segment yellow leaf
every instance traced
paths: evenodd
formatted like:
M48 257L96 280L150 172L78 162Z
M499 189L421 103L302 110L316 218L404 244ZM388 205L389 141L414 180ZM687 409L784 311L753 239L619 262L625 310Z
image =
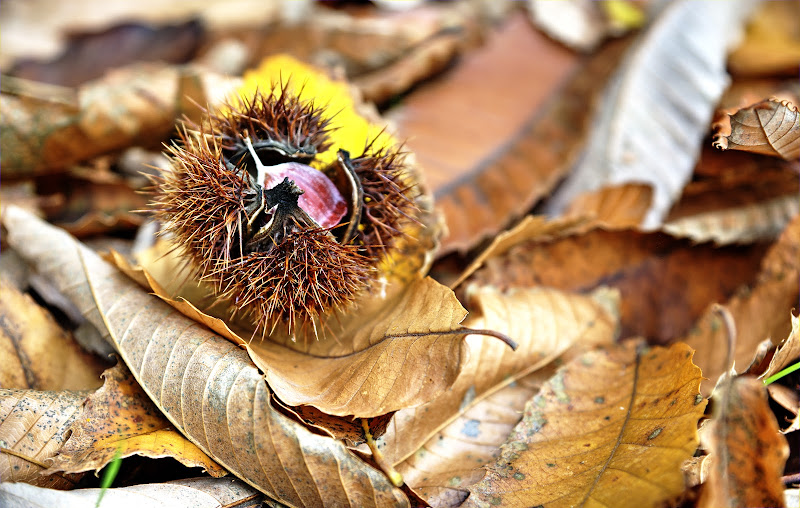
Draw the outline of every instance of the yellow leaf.
M653 506L683 492L685 486L680 464L693 455L697 446L697 421L703 414L705 402L699 394L700 370L691 363L692 350L684 344L641 352L641 344L629 342L622 345L588 353L569 363L551 379L527 405L523 419L503 446L496 462L490 465L483 480L469 489L471 494L464 506L597 506L632 507Z

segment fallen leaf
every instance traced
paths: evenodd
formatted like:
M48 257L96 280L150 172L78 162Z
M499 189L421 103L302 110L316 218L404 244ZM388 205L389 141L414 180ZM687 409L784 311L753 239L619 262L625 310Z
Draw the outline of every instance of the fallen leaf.
M248 483L274 498L291 505L408 505L405 495L393 486L382 473L364 463L340 442L312 433L300 424L284 416L272 407L270 392L263 378L244 351L195 322L184 317L158 298L148 294L139 286L59 229L45 224L18 208L9 207L3 217L9 240L19 253L62 289L96 326L106 331L140 385L177 429L216 461Z
M485 472L483 467L495 459L502 445L521 418L526 401L535 395L543 383L554 374L560 363L560 359L492 393L467 409L455 419L430 438L416 451L396 466L397 471L402 474L404 481L434 507L460 506L468 495L466 488L482 479Z
M647 184L630 183L617 186L608 186L595 191L578 195L564 212L564 216L586 216L591 218L591 223L609 229L635 228L640 226L650 208L652 197L652 187Z
M117 508L209 508L225 507L254 508L261 505L265 501L264 496L242 482L233 479L211 478L192 478L163 483L152 483L104 490L98 488L78 489L67 492L50 490L19 483L0 483L0 504L9 508L47 508L55 506L63 508L88 508L96 505L102 496L103 506L113 506Z
M795 2L759 2L756 10L749 23L743 39L736 49L729 55L728 66L733 74L747 76L773 76L778 74L796 76L800 57L800 30L796 21L800 15L800 10Z
M731 377L727 373L713 394L714 414L710 427L702 433L703 446L710 452L711 466L708 478L703 487L698 507L704 508L717 507L784 506L782 476L789 449L785 438L780 434L776 420L768 404L766 390L761 382L752 377Z
M573 138L583 124L588 91L597 84L579 72L559 100L546 100L559 84L578 64L577 57L533 30L523 13L516 13L494 32L480 49L466 56L459 65L446 75L419 88L388 114L397 121L399 136L408 139L407 145L414 153L436 198L437 206L443 211L450 234L443 241L442 252L468 249L480 240L500 230L512 217L522 215L536 201L553 187L564 170ZM604 61L596 63L595 75L608 67L610 58L607 54Z
M478 284L491 284L500 288L549 286L567 291L584 292L603 284L620 290L621 337L643 336L656 343L666 343L686 334L711 302L723 301L731 296L737 288L754 280L767 245L717 247L712 244L698 244L661 233L646 233L634 230L608 230L598 228L552 239L526 240L510 248L502 255L487 259L483 268L475 272L468 280Z
M78 416L70 428L72 434L53 459L50 468L46 473L66 472L71 473L100 470L117 457L124 458L135 454L152 458L171 457L188 467L201 467L213 477L224 476L227 472L193 444L172 428L169 423L138 385L127 367L121 363L102 374L105 381L102 387L86 399Z
M220 99L219 95L232 90L237 80L224 80L207 72L190 67L180 68L151 63L118 69L75 90L44 86L16 78L4 78L0 102L5 113L0 121L0 133L3 149L1 158L2 176L22 177L57 171L77 162L133 144L158 144L173 131L176 119L183 114L196 115L198 111L196 104L208 104Z
M20 292L4 276L0 276L0 356L3 360L3 366L0 372L0 387L9 389L60 390L84 390L95 389L101 385L100 375L105 367L99 359L83 351L70 334L57 324L50 313L41 307L29 296Z
M747 1L724 3L681 0L666 3L622 63L605 92L593 122L593 130L581 160L566 179L546 202L544 209L549 215L561 215L578 194L607 186L628 183L649 183L653 189L653 202L642 225L650 228L658 226L690 178L715 106L728 83L725 60L728 47L736 38L749 10Z
M69 436L68 430L79 414L82 403L90 392L50 392L30 390L16 390L0 389L0 477L3 481L26 482L36 485L54 488L73 488L81 475L57 474L43 475L40 473L49 467L45 462L56 454Z
M800 212L800 203L795 195L791 194L755 204L703 213L666 222L661 229L674 236L689 238L698 243L713 241L716 245L722 245L772 240L779 236L794 216Z
M185 63L196 53L203 33L203 28L196 18L180 24L156 27L129 22L107 28L99 32L71 34L65 50L54 59L47 61L28 59L17 61L7 73L12 76L36 81L64 86L77 86L87 81L99 78L109 69L143 61L161 61L174 64ZM108 51L108 47L116 47L117 51Z
M492 337L467 336L468 359L455 383L448 391L420 407L398 411L385 434L378 442L387 460L397 464L416 451L437 432L474 404L517 379L545 366L574 346L580 348L595 344L609 343L614 339L615 323L614 313L589 296L577 295L544 288L517 290L504 294L491 287L473 288L471 308L473 313L464 325L495 330L506 334L518 343L518 349L513 352L506 346Z
M714 125L713 147L723 150L732 149L779 157L785 160L796 160L800 155L800 114L791 102L769 99L739 110L723 119Z
M725 306L734 319L736 334L731 354L737 369L742 370L749 365L754 351L762 340L769 338L776 342L789 334L791 327L789 311L796 305L798 293L797 281L800 274L800 215L786 227L778 241L772 245L762 261L757 279L751 287L742 289L726 301ZM708 308L683 340L697 351L694 360L710 381L703 384L703 393L709 393L714 382L734 366L728 365L725 352L731 348L728 331L713 308Z
M790 365L796 362L800 356L800 318L790 314L791 328L791 332L788 337L778 347L769 363L769 365L765 372L760 375L759 379L771 377Z
M705 403L698 393L701 371L691 363L692 350L683 344L640 352L641 343L628 342L619 346L587 353L563 367L527 405L522 420L504 445L496 462L488 466L485 479L469 488L470 496L464 506L487 506L501 504L505 506L573 506L591 504L610 506L652 506L682 493L685 487L680 463L692 456L697 446L697 422L703 414Z

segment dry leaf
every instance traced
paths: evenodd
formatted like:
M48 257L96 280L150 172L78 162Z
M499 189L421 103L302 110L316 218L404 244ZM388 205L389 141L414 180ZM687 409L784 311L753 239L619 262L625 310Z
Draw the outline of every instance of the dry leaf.
M45 476L40 474L50 465L45 462L56 454L69 436L68 430L79 414L81 406L89 392L49 392L29 390L12 390L0 389L0 477L2 481L27 482L36 485L54 488L70 488L75 486L81 475L70 475L56 474Z
M781 343L775 352L766 371L759 376L759 379L767 378L779 372L790 365L798 361L800 354L800 318L790 315L791 325L791 332L786 340Z
M714 147L723 150L732 149L779 157L785 160L796 160L800 155L800 114L795 106L790 101L769 99L739 110L716 123L713 127L715 131L713 142Z
M714 416L709 428L702 433L703 446L710 451L711 468L698 504L700 508L722 507L783 506L783 483L781 479L789 450L786 440L780 433L776 420L768 404L766 390L761 382L751 377L730 377L726 375L717 388L714 395Z
M337 441L313 433L274 409L270 400L271 395L263 378L244 351L195 322L187 319L158 298L146 293L136 284L63 232L40 221L18 208L9 207L3 217L10 243L30 262L62 289L96 326L104 328L143 389L176 427L211 457L230 471L268 495L289 505L408 505L405 495L393 486L383 474L363 462Z
M800 17L800 6L795 2L759 2L758 7L748 25L743 42L729 55L728 66L734 75L759 76L790 75L796 81L797 69L800 62L800 29L797 21Z
M582 123L585 104L582 100L589 80L574 84L562 101L545 102L549 95L578 62L575 56L532 29L523 13L514 13L499 30L491 34L483 47L468 56L447 75L418 89L404 100L401 106L390 113L396 119L400 136L408 139L407 144L415 154L436 197L437 205L444 213L450 234L443 242L443 252L468 249L481 238L499 230L515 215L520 215L542 195L550 190L560 176L560 162L567 150L558 150L559 143L570 145L575 125ZM549 111L549 121L535 122L535 115L545 103Z
M664 343L684 335L705 310L709 302L724 301L741 285L752 282L757 275L758 265L766 250L764 245L735 246L719 248L711 244L698 245L660 233L646 233L629 230L609 231L601 228L553 239L528 240L510 248L502 256L487 259L484 266L469 279L479 284L491 284L501 288L547 286L569 291L587 291L599 285L607 285L619 289L621 294L621 337L644 336L655 342Z
M734 319L736 332L734 350L730 353L738 370L745 369L750 363L754 351L762 340L769 338L776 342L789 335L791 327L789 311L796 305L798 293L797 281L800 276L800 215L787 226L779 239L770 249L762 261L759 275L751 288L743 288L724 304ZM733 367L727 364L726 353L731 347L728 331L713 308L709 308L683 340L697 350L694 360L710 381L703 384L703 392L707 394L718 377ZM702 281L704 277L700 276L695 280Z
M105 381L102 387L87 398L78 417L70 428L71 436L55 456L47 473L65 472L74 473L101 469L118 456L122 458L134 455L139 455L154 458L171 457L188 467L201 467L213 477L224 476L227 472L193 444L172 428L169 423L138 385L127 367L121 363L103 373Z
M112 506L116 508L213 508L223 507L252 508L260 507L265 500L264 496L242 482L233 479L191 478L164 483L155 483L108 489L102 493L100 488L79 489L68 492L54 491L24 484L0 483L0 503L7 508L49 508L55 506L62 508L89 508L95 506L102 495L103 506Z
M0 388L47 390L84 390L95 389L101 385L100 375L105 367L99 359L83 351L70 335L57 324L50 313L41 307L29 296L20 292L4 276L0 276L0 357L2 361L0 372Z
M561 363L560 359L494 392L467 409L454 420L434 435L417 450L395 468L403 475L404 481L434 507L459 506L468 496L467 487L481 480L485 473L483 467L495 459L502 445L521 418L526 401L535 395L543 383L556 372L557 367Z
M703 414L705 403L699 394L700 370L691 363L692 350L682 343L668 349L658 348L639 352L640 345L629 342L623 345L588 353L564 366L527 405L523 419L503 446L498 460L487 467L486 477L479 483L469 488L471 494L464 506L486 506L502 504L506 506L574 506L591 504L620 507L653 506L685 491L681 463L693 455L697 446L697 421Z
M580 347L613 341L616 323L612 312L590 297L541 288L515 291L505 295L490 287L474 289L471 306L473 313L466 325L499 331L513 338L518 344L518 349L512 352L507 346L490 337L469 336L467 340L469 357L459 376L450 390L420 407L399 411L383 437L378 441L387 459L395 463L400 462L418 449L438 431L484 397L519 378L548 364L573 346Z
M595 191L578 195L564 212L564 216L586 216L592 218L591 223L609 229L635 228L640 226L651 205L653 191L651 186L647 184L630 183L617 186L608 186Z
M91 82L76 90L55 88L12 78L5 78L0 99L4 113L0 122L3 149L0 161L3 176L21 177L56 171L82 160L134 144L160 143L173 131L175 120L183 114L197 115L197 105L217 101L236 84L235 80L224 81L219 77L191 67L179 68L155 64L144 64L113 71L100 80Z
M795 193L759 203L698 214L667 222L662 226L662 230L676 237L685 237L699 243L712 241L718 245L773 240L782 232L794 216L800 212L800 202Z
M560 215L579 194L606 186L627 183L649 183L653 189L653 201L643 225L647 227L658 226L690 177L715 105L728 83L725 62L727 48L736 38L749 10L750 0L721 3L713 1L680 0L661 4L663 8L626 58L604 94L602 105L593 122L593 131L580 163L547 201L545 209L551 215Z

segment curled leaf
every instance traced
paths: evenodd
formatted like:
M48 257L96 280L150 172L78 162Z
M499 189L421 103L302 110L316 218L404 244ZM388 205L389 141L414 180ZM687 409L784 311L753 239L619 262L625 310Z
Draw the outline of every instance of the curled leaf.
M785 160L796 160L800 155L800 115L795 105L788 101L769 99L739 110L729 115L714 126L715 132L713 146L722 150L733 149L779 157Z

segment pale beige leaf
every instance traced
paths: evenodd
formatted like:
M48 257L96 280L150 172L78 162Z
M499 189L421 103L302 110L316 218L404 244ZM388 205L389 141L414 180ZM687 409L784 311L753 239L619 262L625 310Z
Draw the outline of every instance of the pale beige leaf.
M450 390L426 404L415 408L399 411L379 443L388 460L398 463L420 448L433 435L478 401L515 380L546 365L574 345L583 346L610 342L614 335L617 320L605 308L591 297L542 288L515 290L505 294L488 287L473 289L474 313L464 324L471 327L496 330L506 334L518 343L518 349L512 352L505 344L491 337L467 336L468 359L463 369Z
M653 227L659 225L690 178L716 103L729 82L725 67L727 48L737 38L752 2L748 0L720 3L715 1L679 0L660 4L662 9L623 62L605 93L595 118L593 131L582 159L545 205L546 213L560 215L577 195L609 185L628 183L649 183L653 189L653 201L642 226Z
M600 506L629 507L654 506L683 492L685 487L681 464L693 455L697 446L697 424L706 404L699 394L700 370L691 363L692 350L684 344L676 344L669 348L643 349L641 343L630 342L587 353L569 363L556 374L527 405L523 418L502 448L498 460L487 467L487 474L481 482L470 487L470 496L464 506Z
M274 409L266 382L243 350L199 324L184 317L158 298L147 293L139 286L61 230L48 225L18 208L8 208L3 218L10 242L18 252L61 288L98 328L104 328L141 386L175 426L200 448L230 471L271 497L293 506L349 506L408 505L407 499L383 474L364 463L337 441L313 433Z
M68 430L78 415L82 404L89 392L49 392L29 390L12 390L0 389L0 477L2 481L25 482L43 486L66 488L75 486L76 476L54 475L44 476L40 474L48 465L44 462L56 454L68 437Z
M661 229L674 236L690 238L699 243L712 241L719 245L771 240L777 237L791 220L800 210L800 201L795 193L789 195L739 207L702 213L681 218L665 223Z
M217 508L223 506L244 508L261 506L264 496L242 482L231 479L192 478L164 483L154 483L107 489L102 495L102 506L112 506L116 508ZM101 488L79 489L67 492L39 488L24 484L2 483L0 487L0 505L9 508L48 508L56 506L63 508L90 508L95 506L101 495Z
M792 314L790 317L792 330L787 339L780 344L772 358L766 371L758 377L760 378L767 378L779 372L790 365L798 361L800 357L800 319Z
M711 467L698 504L699 508L768 506L783 507L783 483L781 479L789 450L786 440L779 432L778 425L768 403L766 389L760 381L751 377L731 377L728 373L718 385L714 395L714 414L711 426L701 434L703 445L710 453Z
M739 110L714 126L716 131L712 146L723 150L732 149L779 157L785 160L796 160L800 155L800 115L795 105L785 100L769 99Z

